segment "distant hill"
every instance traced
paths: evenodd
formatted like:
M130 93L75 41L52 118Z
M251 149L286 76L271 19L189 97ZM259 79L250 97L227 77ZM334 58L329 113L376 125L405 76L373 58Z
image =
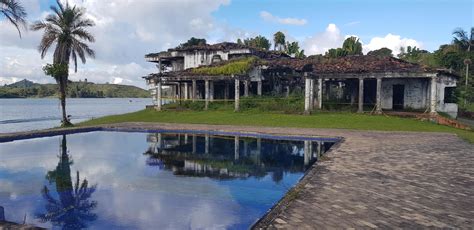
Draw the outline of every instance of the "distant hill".
M69 82L68 87L67 96L71 98L146 98L151 96L148 91L138 87L134 86L114 84L97 84L90 82ZM33 98L54 97L58 96L58 84L40 84L24 79L24 80L8 85L0 86L0 98Z

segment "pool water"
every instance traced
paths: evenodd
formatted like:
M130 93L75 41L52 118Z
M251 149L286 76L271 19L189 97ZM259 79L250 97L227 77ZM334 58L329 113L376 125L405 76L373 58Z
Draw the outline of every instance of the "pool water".
M213 229L247 229L260 218L283 197L285 193L301 179L305 171L335 142L326 139L288 140L266 136L262 137L215 135L203 133L129 132L96 131L90 132L29 139L0 143L0 223L4 221L29 224L35 226L59 229Z

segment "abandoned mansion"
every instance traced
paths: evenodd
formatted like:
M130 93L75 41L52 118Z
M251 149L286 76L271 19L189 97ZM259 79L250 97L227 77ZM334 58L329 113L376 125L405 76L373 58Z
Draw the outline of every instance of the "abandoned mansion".
M315 57L301 58L293 58L281 52L267 51L235 43L222 43L180 47L157 53L146 54L146 60L157 64L157 72L144 77L151 91L155 108L160 111L163 103L162 87L170 88L173 99L182 100L204 101L206 109L210 103L216 100L234 100L235 110L239 110L239 98L251 95L268 95L285 97L298 93L304 96L304 112L309 113L317 109L325 109L325 103L353 106L358 112L371 111L375 113L386 111L418 111L434 114L438 112L446 113L453 117L457 116L458 107L456 103L454 92L459 77L447 70L429 68L392 57L387 57L360 55L335 58Z

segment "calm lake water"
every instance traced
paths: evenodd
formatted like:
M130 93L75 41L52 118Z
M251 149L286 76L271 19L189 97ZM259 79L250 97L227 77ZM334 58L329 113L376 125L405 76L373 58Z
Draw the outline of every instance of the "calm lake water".
M20 140L0 144L0 209L4 210L4 220L20 223L26 218L26 224L57 229L79 229L83 228L100 229L247 229L268 211L303 175L306 169L321 156L322 152L331 146L332 142L264 139L258 139L250 137L214 136L207 134L146 133L97 131L93 132Z
M0 133L4 133L42 129L56 127L60 125L61 117L61 110L59 100L55 98L49 98L47 99L0 99ZM72 122L78 122L102 116L132 112L144 109L146 105L152 103L150 98L100 98L96 99L76 98L71 99L67 99L67 103L66 107L68 115L71 115Z

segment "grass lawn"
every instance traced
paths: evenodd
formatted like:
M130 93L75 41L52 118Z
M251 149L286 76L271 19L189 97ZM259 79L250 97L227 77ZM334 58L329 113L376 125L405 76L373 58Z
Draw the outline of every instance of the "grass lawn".
M256 111L235 112L226 110L224 111L215 110L207 111L165 111L157 112L152 109L145 109L137 112L119 115L108 116L87 121L79 124L81 126L107 124L125 122L155 122L178 123L207 124L234 125L263 126L288 127L311 128L338 128L364 130L399 131L415 131L456 133L462 138L474 144L474 132L470 131L462 130L427 122L420 121L413 119L383 116L378 116L350 113L317 113L309 116L290 114L269 113Z

